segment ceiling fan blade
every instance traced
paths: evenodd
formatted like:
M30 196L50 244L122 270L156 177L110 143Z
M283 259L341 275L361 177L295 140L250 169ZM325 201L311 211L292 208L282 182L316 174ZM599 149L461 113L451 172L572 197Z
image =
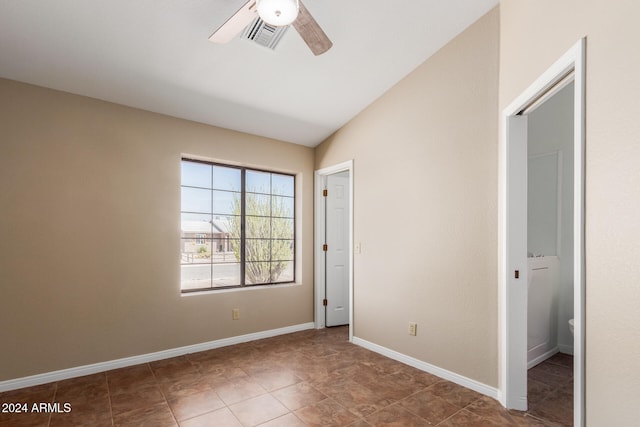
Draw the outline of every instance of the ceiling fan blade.
M292 24L297 31L311 50L316 56L325 52L331 48L333 44L316 21L305 7L300 0L299 5L299 13L297 18Z
M249 0L233 15L209 37L209 41L216 43L226 43L231 40L247 26L256 15L256 0Z

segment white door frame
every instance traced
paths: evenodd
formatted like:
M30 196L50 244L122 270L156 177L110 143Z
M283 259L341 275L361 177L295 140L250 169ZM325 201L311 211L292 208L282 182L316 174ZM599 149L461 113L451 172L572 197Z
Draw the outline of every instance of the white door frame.
M349 233L348 240L349 262L349 341L352 341L353 335L353 159L342 163L321 169L315 171L314 183L315 187L315 235L314 246L315 272L314 276L315 290L314 294L315 322L316 329L325 328L325 322L323 300L325 297L325 273L326 269L324 253L321 246L324 244L325 228L325 216L323 196L324 182L327 175L348 171L349 175Z
M585 425L585 312L585 300L584 191L585 111L585 52L586 40L582 38L506 108L501 116L499 199L500 208L499 233L500 360L500 402L509 409L527 410L526 371L527 367L526 352L526 294L519 286L526 288L526 266L516 265L509 257L510 241L509 228L514 226L513 221L522 221L511 216L518 207L510 207L508 177L511 171L508 159L513 157L513 150L519 150L518 157L522 156L522 146L526 147L526 117L518 114L540 101L555 86L573 72L574 90L574 323L574 426L580 427ZM518 268L524 273L524 280L513 281L514 270Z

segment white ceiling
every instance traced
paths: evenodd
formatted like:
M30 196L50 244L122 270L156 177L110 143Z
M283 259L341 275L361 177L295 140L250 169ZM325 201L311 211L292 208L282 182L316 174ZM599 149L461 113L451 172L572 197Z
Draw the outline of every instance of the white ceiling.
M497 4L497 0L303 0L306 6L335 45L328 52L318 57L313 55L293 28L289 29L276 49L271 50L239 37L224 46L208 42L208 38L245 0L0 0L0 76L204 123L309 146L315 146L351 119L455 36Z

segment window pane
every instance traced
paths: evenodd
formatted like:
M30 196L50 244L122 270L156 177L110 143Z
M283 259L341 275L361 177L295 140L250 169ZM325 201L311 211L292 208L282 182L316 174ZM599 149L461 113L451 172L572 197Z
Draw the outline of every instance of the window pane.
M272 174L272 193L274 194L293 197L294 195L294 176L276 174Z
M245 246L245 252L246 262L261 261L269 261L271 253L271 241L266 239L262 240L258 239L247 239Z
M220 166L213 166L213 188L215 189L235 191L237 192L241 191L241 170L237 168L232 168Z
M211 264L189 264L181 266L181 288L184 290L207 288L211 287Z
M272 174L265 172L246 170L246 192L252 192L265 193L270 194L271 190L270 179Z
M240 239L232 239L230 242L230 251L232 251L237 261L240 261L240 252L241 250Z
M214 213L212 222L214 227L213 230L214 233L219 232L230 233L231 228L231 224L234 219L234 215L215 215Z
M271 209L270 196L267 195L263 195L247 193L245 198L246 208L246 215L259 216L271 216Z
M217 287L238 286L241 284L240 279L240 263L229 263L227 264L217 264L213 265L213 287Z
M245 224L245 232L247 238L267 238L271 237L271 217L265 217L247 216Z
M294 198L286 197L272 196L272 216L277 217L281 217L294 218Z
M277 239L293 239L294 233L294 223L293 219L274 218L272 221L272 228L271 237Z
M187 264L196 264L211 263L212 247L212 240L205 237L205 233L200 235L197 235L193 238L189 238L181 239L181 255L182 263Z
M183 186L193 186L198 187L211 188L212 172L212 166L207 164L187 161L181 161L181 182Z
M213 213L218 214L231 214L240 215L240 193L231 192L214 190L213 193Z
M211 190L200 189L187 187L182 187L181 196L181 210L185 212L190 212L211 213Z
M241 216L227 216L222 218L226 218L226 220L221 220L219 224L215 218L214 221L214 225L222 227L227 227L228 232L230 238L236 239L240 239L241 237L240 233L241 229Z
M240 261L240 241L236 239L225 238L213 239L212 263L232 263Z
M270 283L271 281L270 262L246 262L245 267L245 284L255 284Z
M294 278L294 265L293 261L289 261L285 262L272 262L272 282L277 283L288 282L292 282Z
M181 213L181 237L184 238L196 239L199 234L206 234L206 238L211 237L212 227L211 229L212 217L208 214L201 214Z
M293 240L273 240L271 244L271 260L274 261L293 260Z

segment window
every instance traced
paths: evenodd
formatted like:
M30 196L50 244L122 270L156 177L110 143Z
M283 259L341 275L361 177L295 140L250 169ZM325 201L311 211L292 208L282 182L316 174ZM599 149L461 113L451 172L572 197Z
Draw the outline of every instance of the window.
M181 286L182 292L293 282L295 268L295 177L292 175L192 160L183 159L181 163Z

